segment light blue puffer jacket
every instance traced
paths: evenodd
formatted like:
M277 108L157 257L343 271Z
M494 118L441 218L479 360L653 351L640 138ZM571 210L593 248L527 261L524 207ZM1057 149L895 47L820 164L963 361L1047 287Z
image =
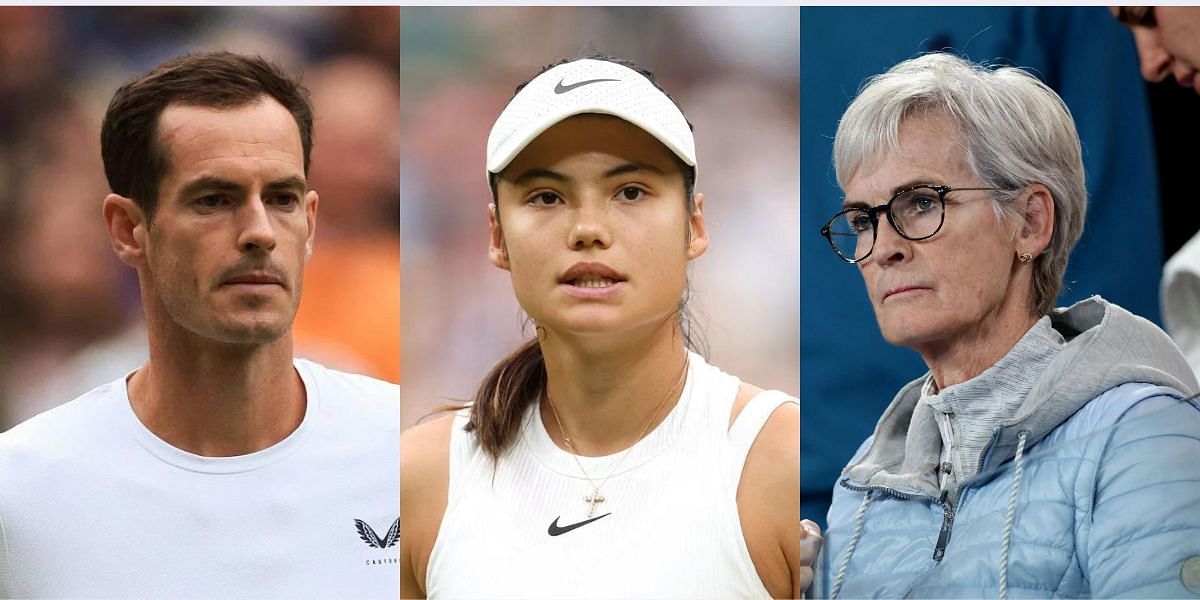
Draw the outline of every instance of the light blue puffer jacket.
M924 376L902 389L836 484L814 589L817 597L1160 597L1200 597L1200 402L1185 398L1200 387L1175 345L1156 326L1095 296L1040 320L1005 357L975 379L942 390L935 405L920 399ZM933 412L944 411L954 420L951 465L942 463L942 437ZM947 484L939 484L938 468L945 469ZM970 432L985 432L981 441Z

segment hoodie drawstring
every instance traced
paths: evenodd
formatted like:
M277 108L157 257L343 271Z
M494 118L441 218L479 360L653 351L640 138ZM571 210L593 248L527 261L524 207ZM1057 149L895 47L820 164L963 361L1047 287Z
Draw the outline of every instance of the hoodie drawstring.
M1015 455L1015 467L1002 537L1000 557L999 590L999 599L1007 600L1007 581L1008 557L1019 487L1023 469L1023 450L1029 431L1023 431L1018 434L1018 443Z
M869 503L871 490L867 490L864 495L864 498L855 516L855 527L848 545L843 555L832 589L830 597L832 600L838 598L846 573L849 563L861 534L865 518L865 513Z

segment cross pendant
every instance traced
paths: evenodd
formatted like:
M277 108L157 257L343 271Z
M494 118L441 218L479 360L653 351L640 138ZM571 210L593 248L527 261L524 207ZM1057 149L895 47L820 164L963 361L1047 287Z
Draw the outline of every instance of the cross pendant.
M596 490L590 495L584 497L584 500L590 504L588 515L589 518L593 517L598 504L605 502L605 498Z

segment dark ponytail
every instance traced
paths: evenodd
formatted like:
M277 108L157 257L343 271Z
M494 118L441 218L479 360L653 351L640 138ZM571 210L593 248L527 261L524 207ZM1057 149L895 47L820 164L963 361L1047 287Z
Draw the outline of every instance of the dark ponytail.
M543 395L547 382L545 363L539 341L535 338L526 342L495 365L482 382L474 395L469 420L463 431L474 433L482 449L497 463L501 454L517 436L519 426L527 407Z

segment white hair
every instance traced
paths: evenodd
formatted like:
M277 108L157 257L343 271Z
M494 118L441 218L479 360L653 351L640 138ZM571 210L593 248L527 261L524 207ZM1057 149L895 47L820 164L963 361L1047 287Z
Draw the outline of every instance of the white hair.
M1014 203L1031 184L1040 183L1050 190L1054 204L1054 227L1050 244L1034 263L1031 310L1042 316L1054 308L1071 251L1082 232L1087 202L1080 143L1071 114L1057 93L1028 72L1014 67L991 68L945 53L932 53L901 62L884 73L869 79L841 118L834 142L834 165L838 181L843 190L860 169L870 169L888 153L899 150L899 128L906 119L925 115L944 116L959 131L965 158L974 176L987 187L1000 188L990 196L999 218L1010 223L1023 222L1022 212Z

